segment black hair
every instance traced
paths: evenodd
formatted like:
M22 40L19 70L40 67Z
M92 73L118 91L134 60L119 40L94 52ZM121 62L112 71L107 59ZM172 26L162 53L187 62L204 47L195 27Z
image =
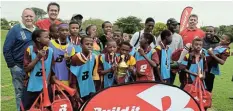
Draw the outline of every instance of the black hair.
M172 34L170 30L163 30L161 33L161 40L167 39L166 38L167 36L171 36L171 34Z
M126 45L130 47L131 50L132 47L130 43L128 43L130 42L124 41L120 43L120 48L122 45Z
M106 21L102 24L102 28L104 28L106 23L110 23L111 25L111 22L107 21Z
M121 36L123 36L123 32L119 29L116 29L112 32L120 32L121 34Z
M228 39L230 42L230 43L233 42L233 35L229 33L225 33L222 35L226 35Z
M116 44L116 41L115 41L111 39L112 40L108 40L106 44L107 45L110 43L115 42Z
M32 39L34 43L35 43L39 42L35 39L40 38L41 34L44 32L46 32L46 30L39 29L34 31L33 31L32 35Z
M145 24L149 23L150 22L155 22L153 18L151 17L150 17L146 19Z
M89 31L92 26L96 26L97 25L92 25L92 24L88 26L87 26L85 31L87 36L88 34L89 36L88 29Z
M58 11L60 11L60 5L59 4L55 2L50 2L52 3L49 3L47 7L47 11L49 11L50 6L53 5L57 6L58 7Z
M58 28L56 24L51 24L49 28L49 32L54 32L54 28L58 29L56 28Z
M148 44L151 44L154 40L154 36L150 33L143 33L143 37L148 40Z
M94 39L88 36L82 36L80 42L82 45L84 40L89 38L90 39Z
M206 28L210 27L214 29L214 32L216 32L216 28L213 26L207 26Z
M73 21L73 20L69 22L69 25L76 24L78 24L80 28L80 23L76 21Z

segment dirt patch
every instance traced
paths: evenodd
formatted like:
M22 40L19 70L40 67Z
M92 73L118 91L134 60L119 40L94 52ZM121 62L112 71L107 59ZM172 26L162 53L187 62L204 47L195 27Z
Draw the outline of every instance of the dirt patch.
M1 96L1 101L7 101L13 99L13 96Z

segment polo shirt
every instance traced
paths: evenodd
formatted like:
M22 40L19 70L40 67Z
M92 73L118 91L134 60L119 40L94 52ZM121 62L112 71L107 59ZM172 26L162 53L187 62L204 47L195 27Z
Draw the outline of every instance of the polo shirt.
M188 43L192 43L193 39L198 36L200 38L204 38L205 36L205 32L198 28L192 29L187 28L185 29L181 32L180 31L180 35L181 35L183 39L183 43L184 45Z

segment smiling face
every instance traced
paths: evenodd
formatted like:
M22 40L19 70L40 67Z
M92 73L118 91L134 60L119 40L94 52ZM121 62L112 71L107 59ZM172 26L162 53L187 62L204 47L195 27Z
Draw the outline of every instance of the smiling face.
M215 33L214 28L215 27L207 27L206 32L206 37L209 39L213 39Z
M27 9L23 11L22 16L22 20L23 24L27 27L32 27L35 19L35 13L31 10Z
M105 22L104 27L103 29L105 34L110 33L108 32L112 32L112 24L110 23L106 23Z
M188 23L190 28L195 28L198 22L198 18L193 16L194 17L190 17Z
M151 21L145 24L145 30L148 32L152 32L153 29L155 24L155 23Z
M48 11L49 18L52 20L56 20L59 13L59 8L55 5L50 5Z

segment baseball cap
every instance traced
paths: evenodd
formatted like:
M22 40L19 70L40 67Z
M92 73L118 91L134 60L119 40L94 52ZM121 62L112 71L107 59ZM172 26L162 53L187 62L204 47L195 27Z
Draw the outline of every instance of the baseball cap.
M84 19L82 18L84 17L80 14L74 14L71 19L71 21L76 20L76 21Z
M171 18L167 20L167 24L176 24L180 25L181 24L177 22L174 18Z

